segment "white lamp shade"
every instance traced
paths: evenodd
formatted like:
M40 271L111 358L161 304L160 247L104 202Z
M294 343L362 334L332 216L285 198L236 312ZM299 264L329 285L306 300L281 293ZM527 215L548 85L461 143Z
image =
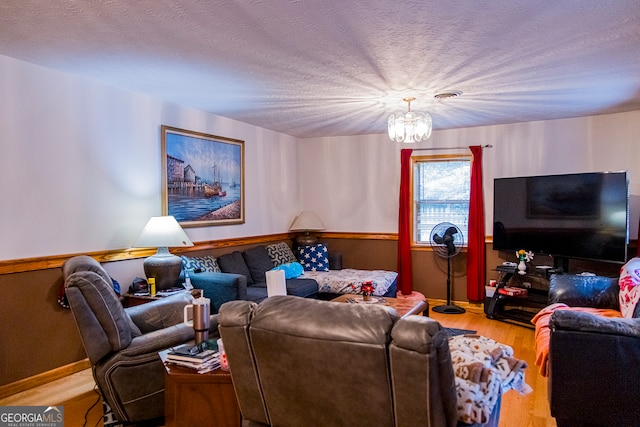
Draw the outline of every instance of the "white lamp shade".
M309 211L303 211L297 216L291 225L289 229L291 231L318 231L326 229L321 221L313 212Z
M186 247L193 246L192 242L173 216L161 216L159 217L152 217L145 226L135 243L133 247L145 248L156 247Z

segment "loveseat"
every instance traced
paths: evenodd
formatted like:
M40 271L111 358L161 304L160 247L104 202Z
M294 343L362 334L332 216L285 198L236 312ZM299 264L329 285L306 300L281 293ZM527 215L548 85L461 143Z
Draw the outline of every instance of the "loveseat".
M640 374L640 307L636 305L632 318L622 318L619 309L619 291L618 279L598 276L564 275L553 275L550 281L549 306L532 319L536 326L536 344L537 360L541 373L548 376L549 399L551 415L555 417L558 426L640 426L640 406L635 403L633 398L637 393Z
M182 256L184 269L181 281L185 280L184 273L188 275L192 285L198 289L202 289L205 297L211 298L211 311L216 314L224 302L235 300L246 300L259 303L267 297L266 271L276 268L297 263L298 259L286 242L281 242L268 245L259 245L243 251L234 251L215 258L211 256L196 257ZM287 295L318 299L332 299L338 296L337 292L319 290L318 275L305 275L317 272L305 271L303 275L286 279ZM328 274L342 270L342 254L328 251L324 245L318 244L317 249L328 252L323 262ZM398 291L394 280L390 285L384 288L383 296L395 296ZM343 270L345 273L352 272L362 273L366 270ZM351 277L349 281L354 282L364 279ZM372 275L382 273L378 271L371 271ZM342 285L345 280L340 278ZM393 274L395 279L396 273L386 272Z
M219 329L229 361L233 382L245 426L426 426L449 427L468 424L458 424L456 412L456 387L447 335L439 323L425 316L411 316L399 319L394 309L380 305L367 306L298 298L291 296L274 296L258 304L247 301L234 301L223 304L219 316ZM500 408L498 401L485 425L497 426Z

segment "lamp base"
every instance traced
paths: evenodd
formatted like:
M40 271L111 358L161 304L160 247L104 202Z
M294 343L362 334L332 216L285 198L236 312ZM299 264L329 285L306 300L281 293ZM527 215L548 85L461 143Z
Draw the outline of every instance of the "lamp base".
M318 241L316 237L309 234L310 233L304 233L306 234L299 235L295 240L297 247L301 247L309 245L314 245L318 243Z
M182 270L182 261L180 257L169 253L168 250L163 252L159 247L158 253L145 259L143 263L144 270L146 278L156 278L156 290L165 290L175 286Z

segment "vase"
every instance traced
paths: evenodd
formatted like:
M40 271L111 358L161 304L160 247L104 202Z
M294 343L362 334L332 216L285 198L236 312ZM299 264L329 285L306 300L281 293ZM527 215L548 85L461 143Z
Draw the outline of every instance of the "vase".
M363 294L363 301L370 301L371 297L371 296L367 294Z
M521 260L518 265L518 272L521 276L522 275L526 274L526 264L524 260Z

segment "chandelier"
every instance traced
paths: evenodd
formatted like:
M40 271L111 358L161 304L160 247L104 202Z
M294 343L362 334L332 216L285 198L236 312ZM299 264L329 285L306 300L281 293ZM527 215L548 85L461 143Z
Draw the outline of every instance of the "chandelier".
M428 113L418 112L412 112L410 104L416 99L412 97L402 99L408 103L408 111L391 114L388 119L388 134L390 139L396 142L413 143L428 139L431 135L432 129L432 118Z

